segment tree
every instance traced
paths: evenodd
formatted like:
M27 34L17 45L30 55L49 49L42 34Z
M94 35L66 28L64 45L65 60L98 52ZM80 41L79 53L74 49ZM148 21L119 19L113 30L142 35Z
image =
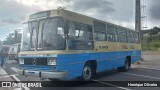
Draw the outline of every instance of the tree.
M150 42L152 41L152 37L150 35L147 39L148 46L148 50L150 50Z
M159 35L157 34L160 32L160 28L159 27L155 27L147 30L142 30L141 33L142 36L146 34L150 35L151 36Z
M17 33L17 38L15 38L15 33L11 33L4 39L3 44L5 45L9 45L17 43L20 43L21 41L22 34L21 33Z

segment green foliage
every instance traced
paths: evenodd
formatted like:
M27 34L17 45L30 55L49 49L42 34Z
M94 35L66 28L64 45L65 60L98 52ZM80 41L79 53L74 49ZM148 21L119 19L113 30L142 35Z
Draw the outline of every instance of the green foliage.
M141 35L147 34L151 36L159 35L160 29L159 27L154 27L154 28L146 30L141 30Z
M20 43L21 41L22 34L21 33L17 33L17 38L15 38L15 33L11 33L4 39L3 44L5 45L9 45L17 43Z
M146 30L142 30L141 33L142 38L141 39L142 50L146 50L155 51L160 50L159 47L160 49L160 28L156 27L154 27L154 28Z
M156 43L153 43L153 47L157 48L160 47L160 44Z
M152 41L152 37L148 37L147 39L149 43L150 42Z
M158 39L154 37L155 38L151 37L152 39L152 41L148 42L147 38L143 38L141 41L142 50L156 51L159 50L160 46L160 39Z

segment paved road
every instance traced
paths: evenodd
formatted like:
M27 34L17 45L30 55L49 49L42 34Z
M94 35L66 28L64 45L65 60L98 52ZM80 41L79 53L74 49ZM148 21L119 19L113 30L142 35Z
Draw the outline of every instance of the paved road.
M44 88L25 88L25 90L33 90L31 89L38 90L48 89L51 90L64 90L62 89L69 90L82 90L80 89L87 90L98 90L96 89L103 90L109 89L112 90L148 90L159 90L159 88L154 87L145 88L147 87L139 87L141 88L135 87L121 87L116 84L114 84L106 82L104 81L160 81L160 56L156 55L146 55L142 57L144 57L144 61L141 61L139 65L135 64L131 65L134 66L127 72L117 72L116 70L108 71L100 73L98 73L93 81L95 81L90 83L84 84L80 84L75 87L62 87ZM26 77L17 74L18 68L16 63L14 62L10 63L8 62L5 66L5 68L0 68L0 81L41 81L40 78L36 77ZM11 89L17 90L21 90L21 88L0 88L0 90L13 90ZM98 83L99 85L106 86L111 86L109 87L85 87L88 86L96 86L94 82ZM48 80L47 79L42 81L49 81L48 84L51 82Z
M143 55L144 61L139 63L141 64L139 65L136 66L140 68L144 68L155 69L160 70L160 55Z

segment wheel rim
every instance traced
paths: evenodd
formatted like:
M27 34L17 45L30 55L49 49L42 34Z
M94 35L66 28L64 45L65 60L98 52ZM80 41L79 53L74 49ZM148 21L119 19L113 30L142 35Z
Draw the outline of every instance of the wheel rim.
M91 68L89 66L85 66L83 70L83 78L87 80L90 79L91 75Z

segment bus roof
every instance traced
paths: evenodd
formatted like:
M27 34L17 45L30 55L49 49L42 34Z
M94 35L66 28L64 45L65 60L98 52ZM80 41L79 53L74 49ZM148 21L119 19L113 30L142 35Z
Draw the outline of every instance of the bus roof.
M33 20L45 18L52 17L62 17L68 20L70 20L82 23L93 25L94 20L95 21L99 21L107 24L113 25L117 27L124 28L129 30L133 30L133 31L138 32L134 30L130 28L124 27L113 23L107 22L109 21L104 21L97 19L84 15L74 12L68 10L60 9L53 9L55 10L50 10L38 12L31 15L27 18L27 21L31 21Z

